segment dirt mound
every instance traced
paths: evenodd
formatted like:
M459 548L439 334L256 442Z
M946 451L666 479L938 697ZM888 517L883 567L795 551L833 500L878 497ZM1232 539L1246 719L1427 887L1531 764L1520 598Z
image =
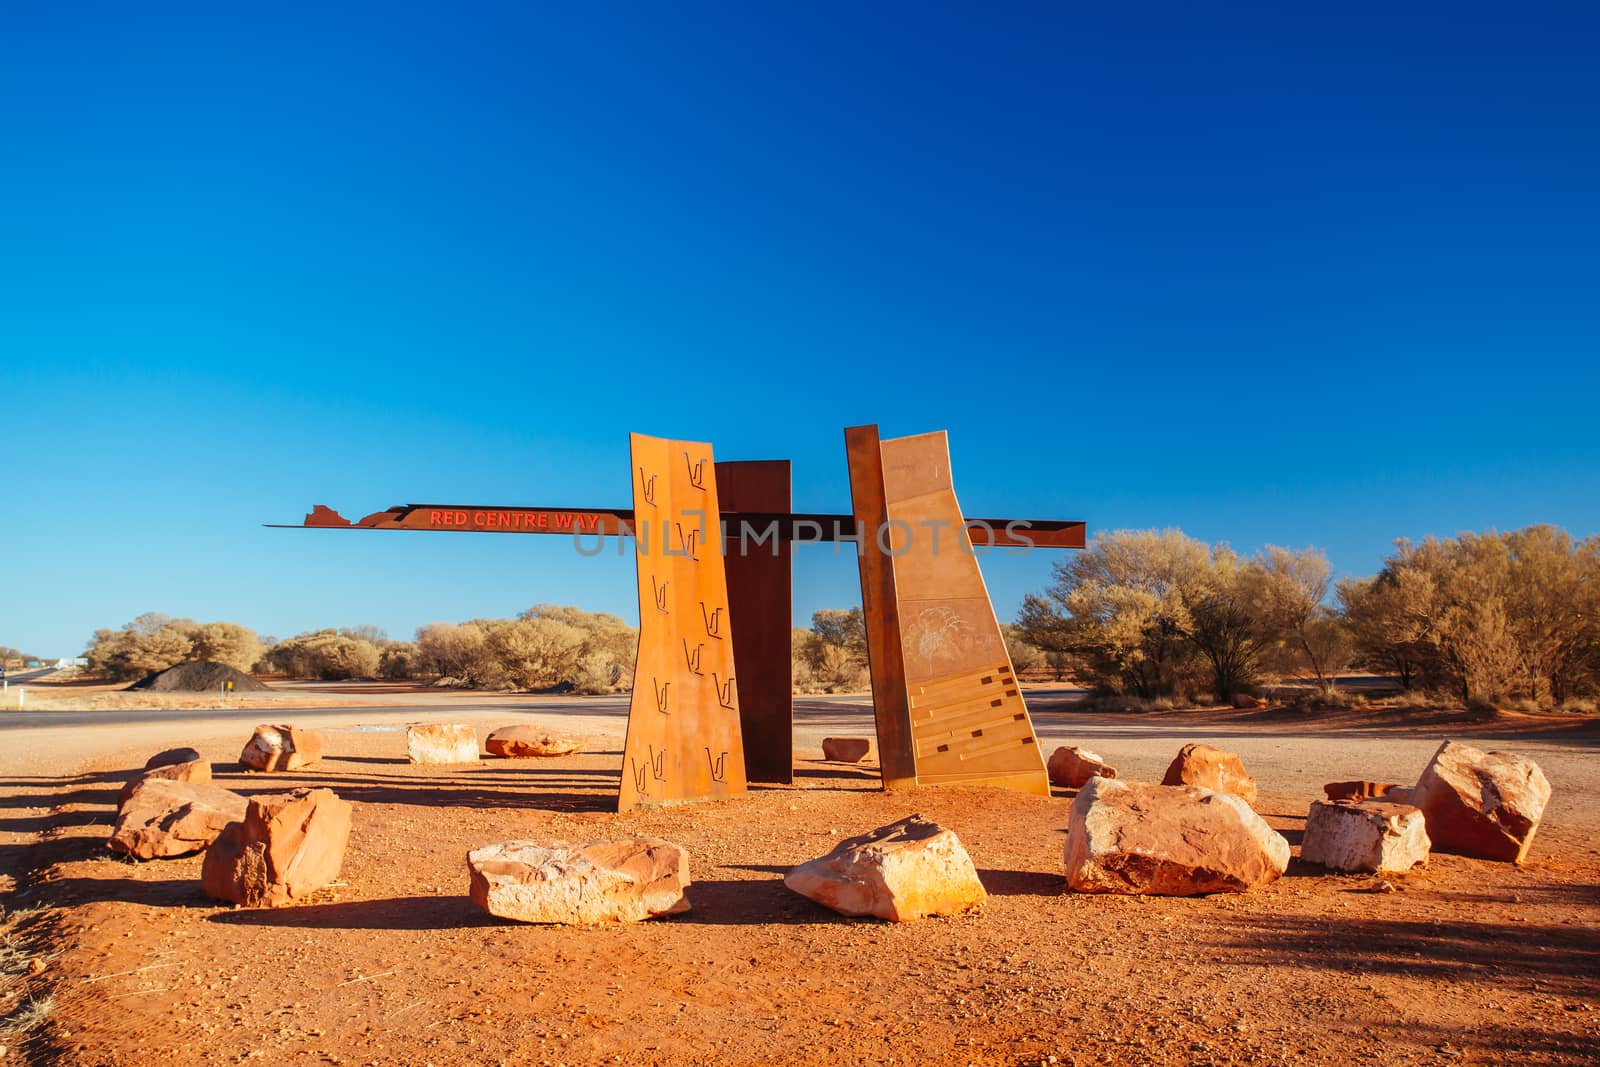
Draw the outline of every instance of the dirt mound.
M127 687L131 690L148 690L158 692L217 692L229 681L234 691L266 691L268 687L250 675L225 664L209 662L187 662L178 664L163 671L153 673Z

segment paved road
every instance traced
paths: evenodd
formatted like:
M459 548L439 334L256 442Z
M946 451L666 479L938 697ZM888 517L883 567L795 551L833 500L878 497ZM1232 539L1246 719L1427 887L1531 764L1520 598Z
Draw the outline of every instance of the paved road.
M25 670L14 669L7 674L6 680L10 686L16 686L40 679L56 672L57 668L51 667L45 667Z

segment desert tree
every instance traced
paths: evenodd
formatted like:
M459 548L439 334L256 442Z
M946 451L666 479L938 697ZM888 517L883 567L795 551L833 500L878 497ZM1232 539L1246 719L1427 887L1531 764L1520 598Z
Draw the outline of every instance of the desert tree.
M1052 581L1042 594L1025 597L1016 625L1022 638L1043 651L1067 655L1073 667L1094 687L1103 692L1130 693L1146 699L1184 694L1195 684L1198 647L1192 640L1196 622L1193 610L1211 588L1212 550L1176 529L1162 531L1110 531L1096 535L1085 549L1053 564Z
M1314 547L1298 552L1269 545L1250 561L1247 579L1255 599L1254 614L1265 664L1284 674L1308 671L1324 694L1332 691L1338 671L1347 665L1352 652L1345 625L1338 612L1324 603L1330 591L1331 568L1324 554Z

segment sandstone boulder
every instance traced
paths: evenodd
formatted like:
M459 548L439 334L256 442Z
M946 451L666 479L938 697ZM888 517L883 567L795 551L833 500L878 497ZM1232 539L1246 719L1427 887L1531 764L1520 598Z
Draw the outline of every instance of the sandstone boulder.
M1352 800L1358 801L1371 798L1385 798L1404 803L1410 803L1404 799L1409 791L1395 784L1358 780L1327 783L1323 788L1329 801Z
M309 895L338 879L350 831L352 806L327 789L298 789L287 793L263 795L251 798L241 820L228 825L206 853L202 869L202 883L207 896L249 906L283 907Z
M162 751L149 758L144 765L144 769L148 770L163 766L192 762L202 759L200 753L195 749L188 747L180 747Z
M1185 785L1200 786L1214 791L1239 796L1253 807L1257 798L1257 788L1255 780L1247 774L1240 759L1236 754L1204 744L1188 744L1183 747L1168 768L1161 784L1168 786Z
M407 731L407 745L410 762L417 764L456 764L478 762L479 749L475 731L467 724L437 723L432 724L412 724Z
M471 900L492 915L526 922L577 925L639 921L690 910L684 890L690 885L688 854L682 847L656 837L572 845L558 841L508 841L472 850L467 855Z
M1264 822L1240 796L1193 786L1148 785L1095 777L1080 792L1071 809L1064 856L1068 885L1076 891L1130 894L1183 895L1246 891L1274 881L1286 871L1291 851L1287 840Z
M187 762L160 764L140 772L128 781L119 793L117 805L120 812L136 788L145 781L153 779L163 779L180 782L207 783L212 780L211 768L209 762L198 759Z
M786 887L840 913L853 916L873 916L899 922L966 912L983 904L987 896L971 860L955 834L916 814L868 833L842 841L830 854L793 868L785 878Z
M298 769L319 760L326 750L322 735L314 731L288 724L258 726L241 753L239 762L247 768L259 771L285 771Z
M1409 805L1370 799L1362 800L1313 801L1308 815L1301 850L1301 859L1338 871L1387 873L1408 871L1427 860L1431 848L1422 811Z
M559 757L577 752L581 745L574 739L554 736L542 728L526 725L515 725L496 729L486 738L485 747L489 753L508 758Z
M238 794L206 783L179 781L167 778L151 778L136 784L120 812L108 844L112 850L141 859L164 858L186 855L209 847L229 824L244 817L247 800Z
M1058 747L1048 760L1047 771L1051 783L1065 788L1080 789L1093 777L1117 778L1116 770L1105 763L1102 757L1088 750L1072 746Z
M823 759L830 761L857 763L867 757L872 751L872 739L857 737L829 737L822 740Z
M1508 753L1486 752L1464 744L1447 741L1441 746L1411 792L1409 801L1424 812L1428 835L1436 848L1482 858L1520 863L1526 856L1551 793L1550 784L1534 760Z

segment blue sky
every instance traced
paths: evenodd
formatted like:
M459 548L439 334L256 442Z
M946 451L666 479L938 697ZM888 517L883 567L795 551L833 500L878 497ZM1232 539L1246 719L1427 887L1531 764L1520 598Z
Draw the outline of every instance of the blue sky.
M322 625L379 624L399 638L431 620L507 615L546 600L637 616L629 559L580 559L561 538L296 532L262 529L325 502L354 515L409 501L628 506L627 432L712 440L719 459L791 457L797 509L848 510L842 427L877 421L886 436L949 429L959 494L968 513L1086 519L1093 529L1170 526L1250 552L1267 543L1324 547L1340 574L1372 573L1396 538L1552 521L1583 537L1600 532L1600 304L1600 91L1593 6L1139 7L868 5L384 6L251 10L121 5L11 8L0 40L0 373L10 488L0 529L0 642L56 656L144 611L240 621L278 637ZM796 564L796 617L860 599L852 560L812 547ZM1050 553L984 563L1000 617L1049 580Z

